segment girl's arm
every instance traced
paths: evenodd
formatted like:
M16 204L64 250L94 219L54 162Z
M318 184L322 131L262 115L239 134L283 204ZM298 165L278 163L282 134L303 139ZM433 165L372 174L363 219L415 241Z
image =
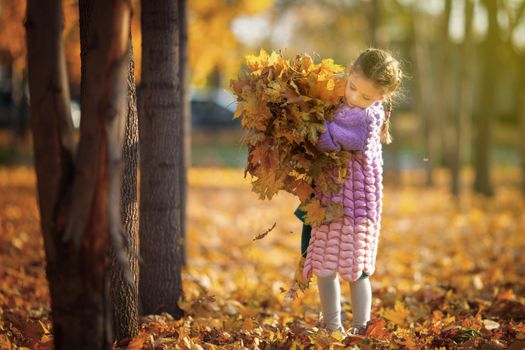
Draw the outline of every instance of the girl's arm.
M316 147L321 151L337 151L341 150L354 151L364 150L368 126L367 119L368 119L367 110L356 108L346 108L337 112L334 116L334 122L325 122L326 132L322 133L319 138Z

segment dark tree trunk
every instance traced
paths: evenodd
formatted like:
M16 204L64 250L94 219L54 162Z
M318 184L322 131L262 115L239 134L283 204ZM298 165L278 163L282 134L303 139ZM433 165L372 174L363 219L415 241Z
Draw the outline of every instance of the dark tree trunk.
M494 192L491 181L490 156L492 140L491 131L491 119L494 118L494 100L495 86L497 82L497 71L493 68L498 66L497 57L494 53L498 51L498 43L497 0L483 0L488 14L488 29L485 41L482 50L482 84L479 108L476 113L476 128L474 144L475 154L474 158L475 168L475 177L474 188L475 192L488 196L492 196Z
M78 249L70 244L65 244L62 240L68 208L71 199L68 195L73 181L73 171L74 145L70 112L70 101L63 44L61 39L62 29L62 9L60 0L29 0L27 4L26 29L28 74L31 104L31 123L33 139L35 170L37 177L37 185L40 220L46 256L46 271L50 292L55 349L75 349L76 339L82 339L84 334L79 317L83 285Z
M191 165L191 111L189 89L188 59L188 43L187 20L187 5L186 0L178 0L180 19L180 77L182 93L183 116L184 124L184 156L183 163L185 169L181 177L181 232L183 245L182 250L182 257L183 267L187 262L187 231L186 227L187 207L187 193L188 183L187 179L188 171Z
M128 102L123 151L124 169L122 176L121 205L121 218L128 255L122 257L129 263L130 271L125 271L116 254L112 251L111 297L113 304L113 324L116 341L126 338L131 338L137 335L139 331L138 316L138 247L138 225L137 180L138 152L138 122L134 73L134 66L132 44L130 37L129 46L129 70L127 82L128 94ZM127 280L131 277L132 281Z
M473 47L472 38L472 26L474 5L472 0L464 0L464 37L462 47L459 77L459 93L457 115L455 119L455 125L453 145L453 150L450 156L451 163L450 167L451 173L451 192L454 196L459 197L461 192L461 170L466 159L467 147L470 143L470 122L469 124L471 109L471 91L472 87L471 82L473 77L471 65Z
M181 266L182 262L182 239L183 202L183 190L181 186L184 179L184 128L182 94L182 87L180 75L180 17L178 4L169 0L151 1L142 0L141 6L142 53L141 108L139 115L140 150L140 252L142 260L139 284L142 313L147 314L167 312L176 318L182 317L182 311L177 304L182 294Z
M112 342L107 277L109 240L117 241L119 227L120 169L122 123L126 94L121 86L127 74L127 41L121 32L128 27L130 11L128 3L122 1L110 2L98 1L92 3L94 27L87 35L89 51L86 55L87 74L82 109L81 137L76 161L69 108L69 95L62 39L62 8L59 0L28 0L26 26L27 30L28 72L31 101L31 114L39 207L46 254L46 271L50 286L55 349L111 349Z

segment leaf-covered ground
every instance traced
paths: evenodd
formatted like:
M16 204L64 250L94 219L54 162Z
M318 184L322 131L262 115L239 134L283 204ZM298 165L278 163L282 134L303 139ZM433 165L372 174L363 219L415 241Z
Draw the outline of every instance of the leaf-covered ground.
M407 185L398 190L386 185L383 223L376 272L371 277L373 292L372 323L365 338L343 338L338 334L330 335L316 328L319 305L315 281L307 292L294 301L286 301L284 291L290 287L300 248L300 222L292 215L299 201L286 193L269 202L259 201L240 170L194 168L190 171L188 266L183 275L186 301L181 304L188 314L182 320L172 320L167 314L143 317L139 336L114 348L145 349L323 349L337 348L386 349L525 349L525 200L519 194L518 171L510 169L497 174L497 195L492 199L479 198L467 193L459 205L447 194L444 177L439 175L440 184L433 189ZM50 349L52 344L48 291L44 271L44 255L39 229L32 168L0 168L0 349ZM342 289L346 328L351 322L350 288L343 282ZM403 179L406 184L421 182L416 173L407 173ZM265 238L253 241L254 237L270 228L275 221L277 225Z

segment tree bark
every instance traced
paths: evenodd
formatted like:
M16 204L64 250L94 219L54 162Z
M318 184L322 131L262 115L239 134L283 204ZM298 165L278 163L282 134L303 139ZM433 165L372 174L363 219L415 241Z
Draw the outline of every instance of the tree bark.
M46 273L49 284L55 349L74 348L75 339L82 339L83 333L78 320L78 305L81 305L81 291L78 286L82 286L82 278L77 250L69 244L65 244L62 240L64 230L66 211L70 201L69 192L73 178L73 160L75 151L70 112L70 99L65 64L64 47L61 39L62 29L62 8L59 0L28 0L27 5L26 26L27 63L31 105L31 124L33 139L35 169L37 177L37 185L40 220L46 257Z
M471 101L471 92L472 86L471 82L473 78L472 69L472 52L473 48L472 37L472 26L474 5L472 0L464 0L464 35L462 47L459 77L459 93L457 115L455 119L455 124L453 148L451 155L451 162L450 166L451 176L451 192L455 197L459 197L461 193L461 170L467 156L467 148L470 143L470 125Z
M109 293L109 272L110 262L109 247L113 246L116 252L121 251L120 214L120 198L122 167L122 149L127 92L125 83L128 72L128 40L130 13L130 3L124 0L108 1L99 0L90 2L89 12L83 13L85 2L79 2L80 20L81 28L87 24L87 29L81 37L82 63L80 140L76 163L75 177L72 189L73 201L69 212L65 235L65 239L71 241L74 246L82 247L81 261L86 292L83 297L87 315L96 309L96 315L83 322L84 330L91 336L84 340L82 345L89 349L110 348L113 340L111 318L111 307Z
M134 337L139 333L138 310L138 252L139 248L138 239L138 227L137 178L138 154L138 121L134 75L134 63L131 36L129 46L129 70L127 82L128 94L128 100L123 152L124 168L122 176L121 205L121 218L127 250L127 254L121 257L128 262L124 265L119 262L119 258L115 251L112 252L111 295L113 306L113 323L115 340ZM129 271L123 270L128 263L130 267ZM130 276L133 281L128 281Z
M87 35L90 50L86 52L86 81L82 109L79 150L74 161L74 146L69 108L69 96L62 39L62 8L59 0L29 0L27 8L27 41L32 123L39 206L46 253L46 270L51 293L54 340L56 349L111 349L112 342L107 279L108 248L118 237L122 134L122 122L126 95L122 85L127 73L127 42L124 30L128 28L130 10L128 2L119 1L111 2L93 1L93 20L97 25Z
M111 249L111 272L110 277L113 327L114 331L114 338L118 340L135 336L138 332L138 263L137 259L138 249L138 214L136 180L138 149L138 127L132 50L130 37L129 42L129 63L127 81L127 114L124 133L123 159L122 187L120 197L120 213L123 235L128 254L124 253L125 249ZM79 0L79 11L82 66L82 76L86 78L87 70L87 62L89 31L93 24L92 2L84 0ZM86 92L86 79L82 78L81 83L82 99Z
M187 178L188 170L191 166L191 123L190 86L188 70L188 43L187 20L187 5L186 0L178 0L180 19L180 77L182 93L182 99L184 127L184 157L183 162L184 166L184 170L181 177L181 232L183 245L182 250L182 263L185 267L187 263L187 230L186 226L187 210L187 193L188 183Z
M184 177L184 124L182 112L182 86L180 78L180 17L178 3L167 0L153 1L142 0L141 5L142 57L141 109L139 115L140 151L141 156L140 167L140 252L142 259L139 288L142 314L167 312L177 319L183 316L177 302L182 295L182 280L181 275L182 255L181 232L183 216L183 191L181 187Z
M484 0L483 2L487 10L488 16L488 29L485 41L482 50L482 75L483 79L482 84L479 108L476 114L477 120L476 124L475 143L475 154L474 158L475 166L475 174L474 191L487 196L492 196L494 192L491 181L491 163L490 159L491 143L491 120L494 116L494 100L495 85L497 81L496 71L494 67L498 67L496 53L498 45L497 0Z

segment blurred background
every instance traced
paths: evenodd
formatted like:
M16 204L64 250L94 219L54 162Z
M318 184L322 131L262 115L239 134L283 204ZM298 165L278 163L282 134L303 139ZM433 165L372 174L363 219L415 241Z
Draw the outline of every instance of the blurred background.
M525 190L525 1L518 0L263 0L201 0L188 3L188 39L191 106L191 164L195 167L245 167L246 149L239 143L242 133L239 121L232 119L236 101L227 86L243 68L245 54L257 54L261 47L268 52L278 49L291 56L298 52L307 52L317 60L330 57L338 64L349 65L361 50L371 46L389 50L402 64L406 76L392 116L393 144L385 146L385 181L393 185L410 182L427 186L443 180L453 193L459 193L466 184L477 192L491 195L498 180ZM25 32L23 27L25 2L18 0L0 0L0 165L15 164L30 164L32 160L27 99L27 74L25 66ZM78 14L77 1L64 0L64 35L72 98L71 110L75 125L79 123L80 68ZM140 7L138 1L133 0L134 14L132 32L137 86L140 91Z

